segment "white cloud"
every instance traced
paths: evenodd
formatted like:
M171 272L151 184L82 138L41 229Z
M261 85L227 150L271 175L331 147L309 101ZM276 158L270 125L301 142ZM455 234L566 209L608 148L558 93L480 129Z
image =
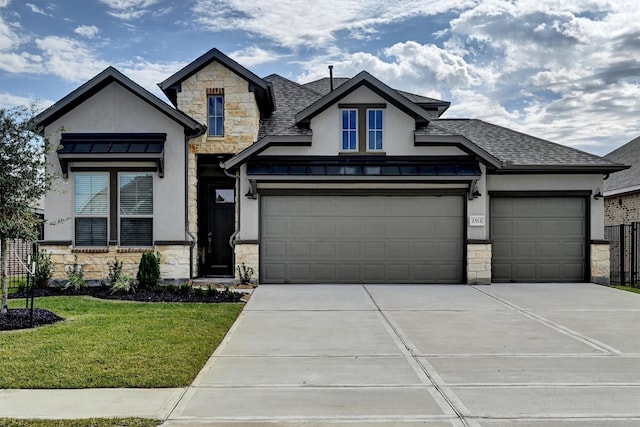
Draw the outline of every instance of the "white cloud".
M196 0L193 9L196 24L214 31L239 29L272 40L281 46L292 48L303 47L327 48L327 44L334 43L338 32L345 31L357 38L369 37L375 34L377 26L401 21L409 17L432 15L450 10L470 7L476 3L471 0L450 0L446 2L429 2L422 0L399 0L392 2L385 0L325 0L321 2L310 1L303 4L296 0L255 0L250 2L242 0Z
M25 5L34 13L35 13L47 16L54 16L46 12L42 9L36 5L32 3L26 3Z
M19 35L15 32L13 28L6 23L2 16L0 16L0 52L9 51L14 48L19 44L20 40Z
M91 50L83 43L72 39L55 36L49 36L44 38L36 40L36 45L42 52L44 70L48 73L54 74L68 81L77 82L82 82L92 77L109 65L103 61L96 58Z
M262 64L276 61L281 59L284 56L272 51L255 46L251 46L241 50L229 53L229 56L236 61L246 67L253 67Z
M11 108L19 106L25 106L35 104L38 108L43 109L51 106L54 102L50 100L44 100L34 97L28 97L15 95L10 93L5 92L0 94L0 108Z
M99 28L94 25L86 26L88 25L82 25L80 26L79 26L74 29L74 33L91 39L96 37L99 32Z
M0 0L0 8L5 8L9 5L10 1L11 0Z
M137 19L150 12L149 8L154 5L160 2L160 0L98 0L102 3L106 5L111 9L108 13L117 18L125 20L132 20Z

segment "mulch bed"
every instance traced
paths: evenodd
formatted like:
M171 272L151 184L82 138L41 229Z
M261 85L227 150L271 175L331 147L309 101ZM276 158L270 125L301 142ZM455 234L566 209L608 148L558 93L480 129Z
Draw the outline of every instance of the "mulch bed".
M48 310L37 308L33 308L33 325L31 322L30 314L28 309L9 309L7 315L0 314L0 331L24 329L50 324L65 320Z
M224 291L207 291L195 292L187 288L159 286L151 290L145 289L126 294L120 293L112 293L108 287L96 286L98 287L87 287L79 290L75 290L71 288L51 287L33 290L34 297L63 296L88 296L103 299L144 302L218 303L227 302L240 302L245 294L240 292ZM8 315L0 315L0 331L30 328L31 326L29 311L25 309L9 309ZM55 323L64 319L47 310L33 308L33 326L38 326ZM20 290L9 295L10 299L26 298L26 291Z

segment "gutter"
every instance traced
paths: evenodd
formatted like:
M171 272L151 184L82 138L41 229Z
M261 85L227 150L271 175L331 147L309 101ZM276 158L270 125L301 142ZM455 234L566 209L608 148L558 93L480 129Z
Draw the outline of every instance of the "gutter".
M239 235L240 231L241 217L240 215L241 211L240 186L240 177L239 172L233 175L228 172L223 162L220 162L220 167L225 174L227 176L236 180L236 189L237 187L236 195L237 199L236 226L234 233L230 236L229 240L229 244L232 249L235 249L235 238ZM234 266L235 264L235 250L234 252Z

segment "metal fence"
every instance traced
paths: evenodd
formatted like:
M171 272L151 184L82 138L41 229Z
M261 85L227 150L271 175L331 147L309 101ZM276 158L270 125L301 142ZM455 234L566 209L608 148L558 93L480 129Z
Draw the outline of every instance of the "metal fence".
M9 240L7 246L8 268L8 288L14 288L27 287L29 278L29 269L33 268L32 264L35 260L37 252L37 243L17 239L13 240Z
M640 287L640 256L639 252L640 230L640 222L635 222L631 224L624 224L605 227L605 239L610 242L610 260L611 264L610 277L610 282L614 284L625 285Z

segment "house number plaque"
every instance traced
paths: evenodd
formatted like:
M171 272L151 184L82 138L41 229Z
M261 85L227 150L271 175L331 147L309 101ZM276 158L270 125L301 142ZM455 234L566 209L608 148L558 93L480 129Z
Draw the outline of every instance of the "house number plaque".
M483 215L471 215L469 218L469 225L472 226L476 226L478 227L485 226L485 216Z

